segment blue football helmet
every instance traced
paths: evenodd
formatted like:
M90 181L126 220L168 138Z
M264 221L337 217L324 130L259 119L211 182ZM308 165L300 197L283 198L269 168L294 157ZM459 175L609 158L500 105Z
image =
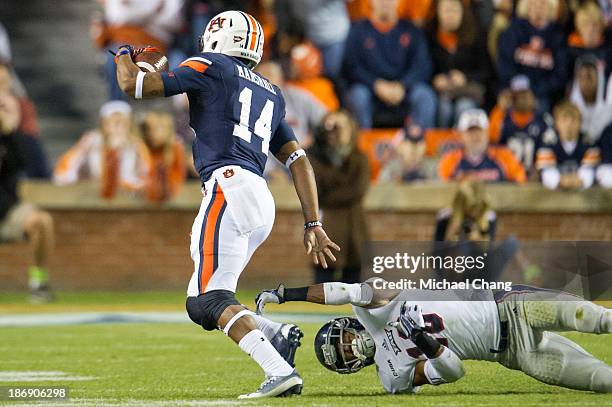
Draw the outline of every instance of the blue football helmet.
M347 374L356 373L364 367L374 363L374 357L376 349L374 340L357 319L352 317L340 317L329 321L320 328L315 337L314 345L316 356L320 363L328 369L341 374ZM345 336L347 333L352 335Z

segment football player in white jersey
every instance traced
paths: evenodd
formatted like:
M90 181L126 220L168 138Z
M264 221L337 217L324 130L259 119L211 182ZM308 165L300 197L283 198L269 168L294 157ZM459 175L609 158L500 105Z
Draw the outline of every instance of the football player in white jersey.
M375 364L380 381L388 393L415 392L422 384L438 385L459 380L464 374L463 360L481 360L497 362L508 368L519 370L545 383L574 389L608 393L612 391L612 367L594 357L572 341L551 331L574 331L598 334L612 333L612 310L597 305L566 293L524 286L515 286L512 291L481 291L483 301L459 301L459 292L419 290L377 290L370 279L363 284L326 283L300 288L286 288L282 284L275 290L262 291L256 298L257 312L262 313L265 304L298 301L337 305L352 304L356 318L343 316L328 322L319 330L315 339L315 352L318 359L326 368L339 373L354 373L371 364Z

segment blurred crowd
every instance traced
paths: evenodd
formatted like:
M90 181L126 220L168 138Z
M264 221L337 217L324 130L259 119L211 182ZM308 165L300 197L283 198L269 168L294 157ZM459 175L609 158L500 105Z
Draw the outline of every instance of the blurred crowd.
M286 101L286 118L313 164L328 232L344 249L335 266L343 281L358 281L362 243L369 239L362 203L371 183L396 184L429 181L462 181L452 206L439 212L435 237L437 241L474 240L494 241L496 218L480 185L487 182L514 183L539 182L548 189L584 190L595 185L612 189L612 0L94 0L97 8L91 19L89 34L101 57L108 99L99 109L98 125L83 134L55 163L48 162L39 128L37 112L13 66L9 35L0 24L0 243L29 236L35 252L30 270L30 287L41 299L49 299L47 259L53 240L53 222L48 213L18 200L18 181L23 175L64 185L86 180L98 182L100 196L108 200L125 193L159 204L177 195L187 178L199 179L189 149L194 136L189 127L188 100L183 94L161 103L130 103L117 85L114 59L108 52L123 44L157 46L169 59L171 69L198 51L198 40L207 24L216 13L236 8L253 14L262 24L265 36L264 59L256 71L281 88ZM275 182L290 182L286 169L270 160L265 176ZM517 250L513 241L503 241L497 248L500 265ZM317 268L314 276L318 283L329 279L331 274Z
M27 176L50 179L62 185L89 179L99 181L101 197L111 198L120 193L136 194L152 202L162 202L177 194L186 178L198 178L189 153L193 135L188 126L188 100L181 94L165 105L131 104L117 87L113 57L107 52L125 44L157 46L169 57L171 69L198 50L198 39L208 21L219 11L237 8L252 13L262 24L266 38L264 60L256 70L282 89L286 102L286 119L317 165L323 201L340 190L341 177L354 170L368 183L407 183L431 180L468 180L511 183L540 182L548 189L584 189L596 185L612 188L612 1L606 0L103 0L96 0L98 10L92 17L89 35L105 61L103 68L109 101L100 107L98 128L89 130L53 165L48 164L39 133L36 111L11 64L11 53L7 33L0 27L0 91L16 99L20 125L14 130L23 140ZM284 166L269 163L265 176L280 183L290 181ZM345 120L354 130L351 137L340 137ZM360 154L359 170L353 169L356 154ZM360 195L360 187L349 192Z

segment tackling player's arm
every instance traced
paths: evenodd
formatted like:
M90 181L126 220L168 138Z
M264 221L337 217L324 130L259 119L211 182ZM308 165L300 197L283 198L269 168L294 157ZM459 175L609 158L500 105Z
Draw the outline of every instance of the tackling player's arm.
M289 288L281 284L274 290L265 290L258 294L255 300L257 313L261 314L266 304L271 303L281 304L285 302L294 301L303 301L320 304L331 305L345 305L349 304L365 308L378 308L388 303L401 292L398 290L381 290L375 289L370 281L363 283L355 283L351 284L336 282L317 284L306 287L293 288Z
M117 52L116 60L117 68L117 81L120 88L126 95L136 99L145 98L151 98L164 96L164 85L160 72L144 72L133 62L132 57L133 51L127 47L121 47Z
M427 330L420 306L416 304L409 304L405 302L401 305L400 315L397 321L389 323L389 325L396 328L401 337L408 338L427 357L427 361L421 361L417 362L413 379L413 385L417 386L425 384L437 385L454 382L460 379L465 373L462 362L456 354L450 349L442 344L426 331Z
M319 219L319 211L317 189L313 169L304 151L299 146L290 128L283 120L277 131L279 133L278 140L292 140L285 143L275 153L276 158L288 167L292 175L293 181L302 209L305 223L304 242L307 254L311 255L315 264L319 264L324 268L328 267L327 258L332 261L336 260L331 249L339 251L340 247L329 238L325 232Z

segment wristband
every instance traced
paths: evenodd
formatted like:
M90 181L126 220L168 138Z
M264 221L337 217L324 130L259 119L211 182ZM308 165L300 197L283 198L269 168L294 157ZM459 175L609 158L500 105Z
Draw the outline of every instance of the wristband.
M124 49L124 50L121 51L115 54L115 56L114 60L117 65L118 62L118 58L123 55L129 55L130 53L130 51Z
M283 300L286 301L306 301L307 297L308 287L303 287L299 288L286 288L284 289Z
M134 94L135 99L142 99L143 91L144 80L146 73L142 71L139 71L136 78L135 91L135 96Z
M114 60L116 64L118 62L118 58L123 55L132 55L133 49L130 45L122 45L118 47L119 50L121 50L114 54L115 56ZM126 49L121 49L124 48Z
M305 222L304 227L305 230L316 227L319 227L323 225L321 221L316 220L314 221Z
M288 168L298 159L303 156L307 156L304 150L302 149L298 149L292 153L286 161L285 166Z
M410 339L427 357L429 359L436 357L437 352L442 345L436 340L428 334L421 330L414 333Z

